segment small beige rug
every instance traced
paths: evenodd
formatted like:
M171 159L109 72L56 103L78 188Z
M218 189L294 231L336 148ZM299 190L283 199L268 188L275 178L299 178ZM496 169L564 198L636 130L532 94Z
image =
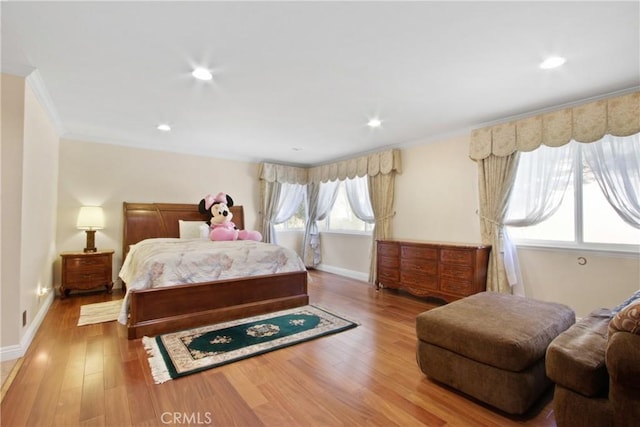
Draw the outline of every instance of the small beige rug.
M122 305L122 299L118 300L114 300L105 302L84 305L80 307L80 315L77 326L80 326L99 323L107 322L116 320L120 312Z

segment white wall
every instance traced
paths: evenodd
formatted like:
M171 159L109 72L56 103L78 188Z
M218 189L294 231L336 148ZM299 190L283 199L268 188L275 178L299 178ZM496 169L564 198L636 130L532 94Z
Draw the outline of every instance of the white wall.
M96 231L96 248L101 249L114 249L114 280L122 264L122 202L197 203L209 193L227 192L234 200L235 204L244 206L246 229L254 229L258 227L259 198L258 165L254 163L225 160L207 157L131 148L116 145L68 140L62 140L60 146L60 169L58 185L58 196L57 245L58 251L78 251L85 247L85 232L75 228L78 211L82 205L98 205L103 207L105 212L105 229ZM56 285L60 284L60 273L57 265L55 279Z
M418 143L401 151L403 172L396 177L395 217L392 222L392 238L406 240L420 240L465 243L481 243L479 222L476 212L478 208L478 180L476 163L468 158L469 137L458 137L435 142ZM602 253L526 248L520 248L519 253L526 295L538 299L563 303L573 308L578 316L584 316L594 309L602 307L613 307L640 287L640 257L636 255L621 255ZM368 273L369 243L366 239L360 241L351 236L321 234L323 264L321 268L330 271L350 270L350 276ZM587 265L581 266L576 262L579 256L587 258Z
M572 307L576 313L581 318L597 308L613 308L640 288L640 263L638 255L618 255L610 253L584 251L519 248L518 252L525 286L525 294L530 297L545 300L562 302ZM580 264L578 257L583 257L586 261L585 265Z
M56 229L58 162L59 140L55 129L46 112L37 99L31 88L27 85L25 93L24 149L21 248L21 307L33 317L45 300L39 296L39 290L52 290L52 267L57 255L55 245Z
M24 100L25 82L23 78L1 74L1 119L2 127L1 131L2 143L1 147L2 157L1 186L2 234L1 245L2 249L1 256L1 276L2 314L1 344L3 348L19 344L20 334L20 272L21 236L22 176L24 128Z
M21 356L31 341L52 300L52 293L40 295L39 289L51 289L52 267L55 257L55 222L56 214L58 158L58 137L47 112L43 109L29 83L29 79L2 74L2 193L1 202L2 242L1 263L2 325L1 358L5 360ZM26 325L22 324L22 312L26 312Z
M140 149L81 141L60 141L56 251L82 250L85 242L85 233L74 228L78 210L84 204L96 204L105 207L106 228L97 232L96 243L99 249L115 248L114 278L121 264L122 202L160 202L197 203L206 194L221 191L228 192L245 210L247 228L258 228L259 185L257 180L258 164ZM419 142L402 150L403 171L396 179L396 215L392 222L392 236L397 239L476 243L480 242L479 222L476 213L478 205L477 165L467 157L469 137L458 137L435 142ZM600 306L612 306L639 287L640 261L635 257L595 254L588 254L589 265L585 268L576 265L577 254L560 251L520 249L526 294L539 299L567 303L581 316ZM370 239L362 236L322 233L323 263L320 268L362 279L367 277L370 253ZM300 251L301 233L280 233L281 244ZM59 269L56 265L54 284L59 285Z
M395 208L397 213L392 222L392 233L394 238L465 243L480 243L480 228L477 214L478 202L477 165L467 157L469 138L463 137L418 145L402 150L402 173L396 176Z
M226 192L245 207L245 227L258 229L259 203L258 165L254 163L123 147L116 145L58 139L50 120L25 78L1 74L2 121L0 228L1 239L0 260L1 357L24 351L37 327L37 316L43 316L52 295L39 296L37 290L59 285L59 252L81 250L85 244L85 234L74 226L81 205L101 205L105 208L106 228L97 232L96 243L99 249L114 248L114 279L121 265L122 202L155 202L196 203L208 193ZM392 237L398 239L480 243L479 222L476 213L478 202L477 166L467 156L469 138L465 136L434 142L419 142L402 150L403 171L396 179L395 217L392 222ZM612 307L640 286L640 256L519 248L527 296L569 304L580 317L597 307ZM371 240L366 236L323 233L323 269L363 279L368 275ZM282 233L281 242L300 252L302 233ZM578 256L587 258L587 266L576 263ZM22 326L22 311L27 311L27 326Z
M395 214L391 226L391 234L393 239L439 241L465 243L480 243L479 223L475 213L478 203L476 165L467 156L468 138L455 138L434 143L419 143L401 151L402 173L396 176L395 191ZM371 238L360 235L321 233L322 253L322 263L318 268L367 281L370 261Z
M368 280L371 255L372 239L370 235L354 234L326 233L320 233L322 263L316 268L326 271L350 277L359 280L366 281Z

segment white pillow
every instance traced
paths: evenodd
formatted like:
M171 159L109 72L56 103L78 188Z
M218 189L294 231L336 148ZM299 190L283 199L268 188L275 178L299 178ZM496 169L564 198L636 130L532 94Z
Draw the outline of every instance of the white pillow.
M209 239L210 237L210 227L208 224L204 223L200 226L200 237L204 239Z
M179 235L181 239L186 239L209 238L209 226L205 222L201 221L189 221L179 220Z

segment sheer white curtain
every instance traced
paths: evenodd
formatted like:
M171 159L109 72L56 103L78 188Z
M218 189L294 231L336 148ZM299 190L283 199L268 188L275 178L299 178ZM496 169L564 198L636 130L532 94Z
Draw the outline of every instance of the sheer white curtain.
M640 228L640 133L626 137L619 137L608 135L596 143L586 144L583 148L585 159L609 203L625 222L636 228Z
M520 153L514 185L510 196L505 225L514 226L529 226L544 221L555 213L559 207L572 176L577 143L573 142L561 147L552 147L542 146L531 152L524 152Z
M531 152L520 153L514 184L510 194L506 217L503 223L506 226L523 227L537 224L552 216L560 206L572 176L578 143L573 142L560 147L552 147L542 146ZM506 276L514 294L524 295L523 283L517 256L516 248L509 235L508 228L504 227L502 238L502 247Z
M374 214L369 195L367 176L345 179L345 189L350 206L357 218L365 222L370 224L375 222Z
M294 215L302 202L306 194L306 186L298 184L282 183L280 186L277 205L272 213L268 226L269 224L271 238L270 243L277 243L277 234L274 226L287 221Z
M518 190L512 192L510 188L514 174L510 172L511 166L501 165L497 161L485 162L492 157L511 157L514 171L518 161L514 154L526 153L545 145L549 147L561 147L573 140L588 144L601 139L606 135L626 136L640 133L640 92L636 92L549 112L472 131L469 152L469 157L477 162L479 173L479 194L482 243L492 244L493 248L490 255L487 283L487 289L506 293L512 291L507 280L504 263L499 260L502 254L500 246L500 231L503 227L507 204L511 194L520 195L522 191ZM611 202L619 205L632 206L630 192L625 189L625 203ZM527 214L511 217L516 222L526 222ZM630 175L631 182L638 175ZM623 187L616 184L617 191Z
M503 225L518 227L535 225L552 216L559 208L574 171L582 173L582 166L580 152L584 153L584 159L594 175L607 200L624 221L636 228L640 228L640 133L627 137L620 137L605 135L601 140L591 143L583 143L574 141L560 147L541 146L534 151L520 154L514 186L510 196L507 214ZM523 285L515 247L505 227L503 238L504 264L510 286Z
M323 182L313 182L307 185L307 221L303 243L303 261L307 267L314 267L321 263L321 254L319 232L317 222L326 218L330 211L336 199L339 180Z
M276 243L275 231L272 222L278 212L277 209L282 185L280 182L274 181L261 180L262 223L262 233L264 242L269 243Z

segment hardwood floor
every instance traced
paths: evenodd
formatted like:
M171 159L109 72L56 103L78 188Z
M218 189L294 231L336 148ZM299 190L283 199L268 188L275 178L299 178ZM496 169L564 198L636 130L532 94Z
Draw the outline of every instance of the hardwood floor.
M314 270L309 288L312 303L357 321L360 327L157 385L153 383L147 363L147 356L139 340L127 341L125 331L115 322L76 327L80 305L122 297L122 293L73 296L64 300L56 299L23 360L21 368L1 403L1 426L75 426L128 425L151 426L176 425L251 426L353 426L357 425L404 426L480 425L485 426L555 426L549 393L528 417L508 417L430 380L421 373L415 361L415 316L435 306L431 303L389 290L378 292L369 284Z

